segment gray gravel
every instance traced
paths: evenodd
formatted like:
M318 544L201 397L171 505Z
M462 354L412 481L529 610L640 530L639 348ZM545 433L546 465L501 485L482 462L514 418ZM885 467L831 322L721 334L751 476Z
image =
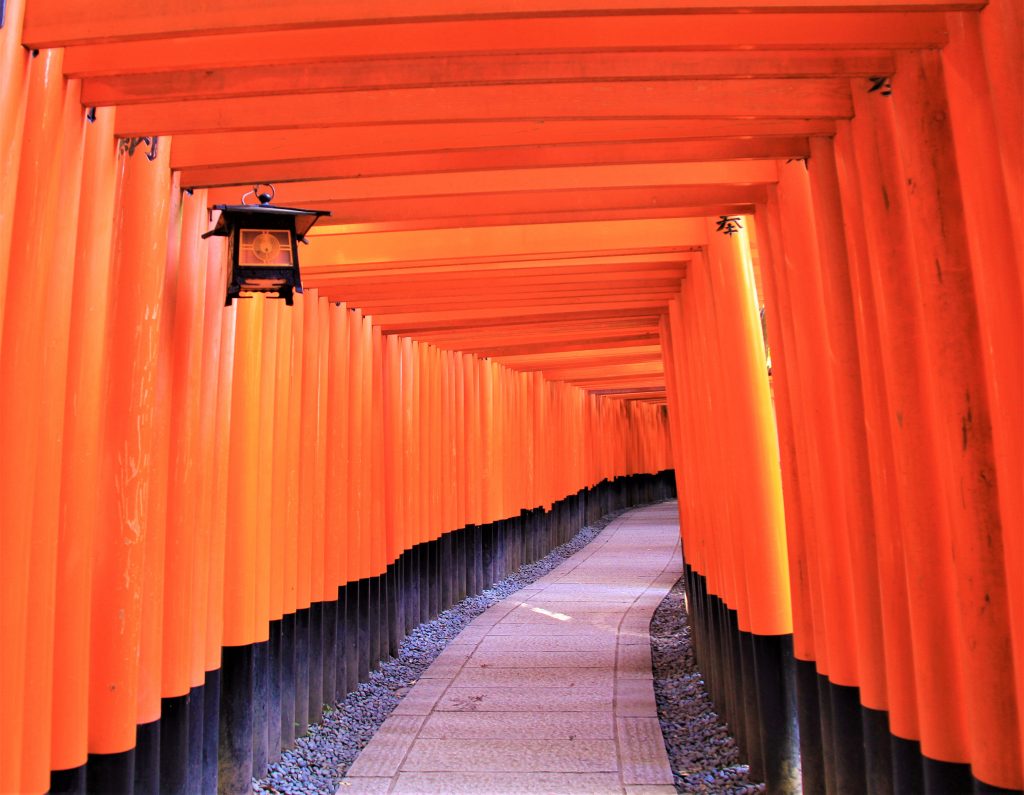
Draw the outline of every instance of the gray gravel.
M286 793L290 795L334 794L342 778L358 754L422 673L441 652L472 620L488 608L543 576L588 544L615 518L624 511L617 511L582 529L567 543L557 548L537 562L523 566L514 574L443 612L434 620L416 628L400 645L398 658L390 658L371 673L369 682L362 684L338 704L325 710L324 721L315 725L273 764L265 778L253 781L253 790L258 793Z
M748 766L740 762L737 746L725 723L715 711L694 656L685 606L684 580L680 578L655 612L650 625L655 693L659 717L677 791L683 793L726 793L740 795L765 792L765 785L751 780Z

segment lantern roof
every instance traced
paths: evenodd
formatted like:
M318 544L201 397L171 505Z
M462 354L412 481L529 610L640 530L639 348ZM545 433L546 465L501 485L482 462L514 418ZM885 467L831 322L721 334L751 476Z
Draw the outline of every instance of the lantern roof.
M279 219L293 216L296 238L301 241L316 222L322 217L331 215L330 211L273 206L268 204L239 204L235 205L217 204L212 209L222 211L213 229L202 235L203 239L213 236L227 236L229 232L229 218L232 223L247 220L254 222L271 217Z

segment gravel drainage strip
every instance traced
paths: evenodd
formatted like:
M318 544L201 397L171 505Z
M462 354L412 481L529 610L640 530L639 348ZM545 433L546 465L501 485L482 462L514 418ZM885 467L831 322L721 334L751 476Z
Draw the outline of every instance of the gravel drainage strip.
M726 725L715 711L694 656L685 606L684 578L679 579L655 611L650 626L654 686L659 718L677 791L683 793L727 793L731 795L745 795L765 792L765 785L750 780L748 766L740 762L737 746Z

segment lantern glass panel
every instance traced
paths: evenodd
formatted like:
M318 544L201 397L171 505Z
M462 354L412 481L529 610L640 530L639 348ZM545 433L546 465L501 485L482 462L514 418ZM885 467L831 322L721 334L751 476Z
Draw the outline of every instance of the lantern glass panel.
M291 238L289 230L275 229L244 229L239 229L239 248L238 265L246 267L288 267L293 266Z

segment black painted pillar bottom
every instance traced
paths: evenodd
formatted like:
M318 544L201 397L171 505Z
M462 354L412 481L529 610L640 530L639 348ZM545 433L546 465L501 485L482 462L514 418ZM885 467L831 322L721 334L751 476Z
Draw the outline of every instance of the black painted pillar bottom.
M51 771L49 792L53 795L84 795L87 791L87 765L83 764L74 768Z
M295 630L296 618L294 613L288 613L281 618L280 636L280 744L282 749L290 748L294 744L296 724L295 705L296 689L295 650Z
M90 754L86 768L86 790L91 793L96 792L109 793L109 795L132 795L134 787L135 748L124 752L108 754Z
M357 622L358 681L363 682L368 681L370 669L370 632L369 628L370 614L370 587L369 580L365 579L358 580Z
M893 791L892 744L889 729L889 717L886 711L874 710L861 705L861 724L863 732L866 790L869 795L891 795Z
M893 792L898 793L924 792L923 768L921 761L921 750L919 741L906 739L893 735L891 739L891 748L893 779Z
M309 609L309 641L307 658L308 662L308 724L315 724L322 718L323 702L323 659L322 655L323 639L323 607L322 602L312 602Z
M346 693L355 690L359 682L358 626L358 583L352 582L345 586L344 606L345 620L345 633L343 641L345 653Z
M191 701L190 694L162 699L159 735L159 782L157 791L163 795L186 795L190 791L188 775L189 769L189 755L190 705Z
M199 789L203 773L203 748L205 729L205 689L203 684L191 688L189 695L189 732L188 755L188 778L190 790L193 792Z
M340 695L336 692L337 638L337 614L338 604L335 598L322 603L321 629L322 639L322 680L321 691L323 705L334 704Z
M797 715L796 692L792 635L767 636L751 634L760 721L765 783L769 792L789 795L801 792L800 734Z
M254 680L254 645L223 647L218 760L218 778L217 791L226 795L247 795L251 792L253 732L254 727L252 708Z
M202 764L201 791L205 793L215 792L217 788L220 725L221 669L207 672L203 689L204 693L204 718Z
M864 739L859 698L859 691L858 687L838 685L826 679L825 684L831 700L831 710L833 755L837 788L840 793L862 793L866 791Z
M335 702L343 699L348 692L347 680L347 653L345 644L347 631L346 600L347 586L339 586L337 593L335 636Z
M282 747L282 634L283 619L269 621L268 662L268 726L267 730L268 742L268 762L273 762L280 758Z
M296 738L305 734L309 726L310 706L309 698L310 692L309 644L310 634L310 610L308 607L295 610L294 639L294 734Z
M133 791L136 795L160 795L160 765L161 723L159 719L145 724L141 724L136 727L136 740Z
M975 781L971 773L969 765L939 761L922 755L922 764L924 775L925 791L930 795L967 795L974 791Z
M268 768L270 751L269 744L270 694L269 667L270 657L269 640L253 644L253 682L251 708L253 725L252 760L252 776L259 779L265 776Z

